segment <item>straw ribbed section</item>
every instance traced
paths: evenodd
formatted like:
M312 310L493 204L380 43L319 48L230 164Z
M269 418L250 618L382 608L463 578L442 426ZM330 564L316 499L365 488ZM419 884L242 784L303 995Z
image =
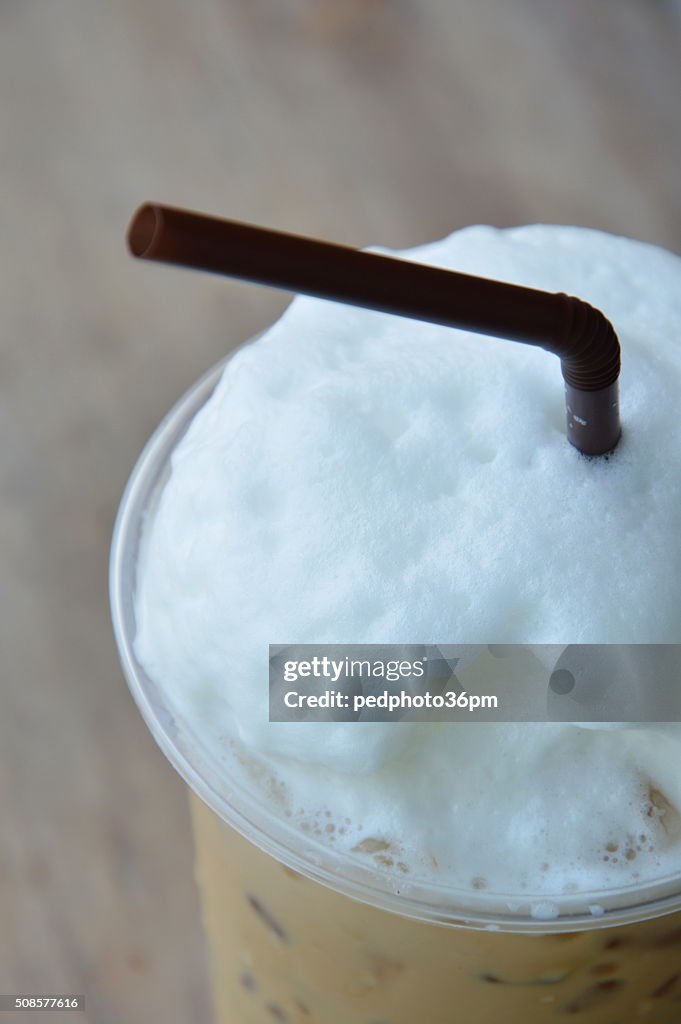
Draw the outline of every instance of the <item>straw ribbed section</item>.
M584 391L600 391L612 385L619 377L621 366L620 345L613 326L602 312L580 299L561 294L569 311L568 328L557 353L561 358L563 378L571 387Z

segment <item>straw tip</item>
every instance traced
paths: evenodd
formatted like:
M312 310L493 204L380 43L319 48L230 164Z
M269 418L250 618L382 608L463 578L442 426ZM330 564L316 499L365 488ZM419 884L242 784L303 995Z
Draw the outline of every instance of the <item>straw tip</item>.
M148 256L154 241L161 227L162 215L160 207L148 202L141 205L133 216L128 229L127 238L128 248L132 255L138 258L144 258Z

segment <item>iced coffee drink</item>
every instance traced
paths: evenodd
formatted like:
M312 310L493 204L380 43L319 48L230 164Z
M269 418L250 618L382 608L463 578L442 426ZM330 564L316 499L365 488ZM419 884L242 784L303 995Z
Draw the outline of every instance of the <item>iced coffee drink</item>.
M594 1024L649 1020L659 1024L677 1023L681 1015L681 917L679 913L631 925L538 935L508 934L429 924L355 902L310 880L256 849L194 797L192 801L197 855L197 878L203 894L203 918L209 945L217 1019L222 1024L271 1024L272 1020L294 1024L413 1024L414 1020L437 1024L478 1021L488 1024L557 1024L569 1016Z
M678 1020L681 1004L681 724L660 723L634 728L585 728L579 723L271 722L268 713L268 644L477 643L492 660L506 644L532 673L539 663L532 644L676 644L681 639L681 427L675 410L681 387L681 259L649 246L576 228L531 227L506 231L475 227L404 255L409 259L581 297L606 312L622 340L622 440L610 458L590 461L565 442L560 376L544 352L476 335L304 298L296 299L279 322L188 398L153 440L131 485L114 549L114 603L125 666L154 735L191 784L199 878L219 1023L440 1024L462 1021L550 1022L569 1015L598 1024Z

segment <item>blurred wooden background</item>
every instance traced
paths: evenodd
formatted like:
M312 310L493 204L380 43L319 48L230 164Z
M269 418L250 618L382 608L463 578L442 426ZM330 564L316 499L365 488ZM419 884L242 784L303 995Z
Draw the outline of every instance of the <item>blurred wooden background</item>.
M594 226L681 249L681 10L664 0L203 0L2 0L0 7L0 247L0 487L0 992L85 992L88 1010L65 1018L102 1024L207 1023L209 1012L183 786L148 737L123 684L111 635L107 597L107 552L117 502L139 449L173 400L226 350L269 323L287 302L280 294L133 263L122 246L127 219L140 200L154 198L354 244L413 245L469 223L569 222Z

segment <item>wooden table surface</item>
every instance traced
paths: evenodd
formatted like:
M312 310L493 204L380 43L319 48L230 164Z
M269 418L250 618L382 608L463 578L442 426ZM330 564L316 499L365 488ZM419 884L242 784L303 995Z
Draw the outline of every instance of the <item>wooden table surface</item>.
M60 1019L106 1024L206 1024L210 1016L184 790L143 727L123 682L111 634L107 595L107 553L116 506L135 457L155 424L177 396L224 352L271 321L287 302L280 294L132 262L122 246L127 218L141 200L153 198L355 244L413 245L469 223L567 222L594 226L681 249L681 13L678 3L649 0L148 0L4 0L0 6L0 214L2 261L0 280L0 602L0 992L85 992L87 1011Z

